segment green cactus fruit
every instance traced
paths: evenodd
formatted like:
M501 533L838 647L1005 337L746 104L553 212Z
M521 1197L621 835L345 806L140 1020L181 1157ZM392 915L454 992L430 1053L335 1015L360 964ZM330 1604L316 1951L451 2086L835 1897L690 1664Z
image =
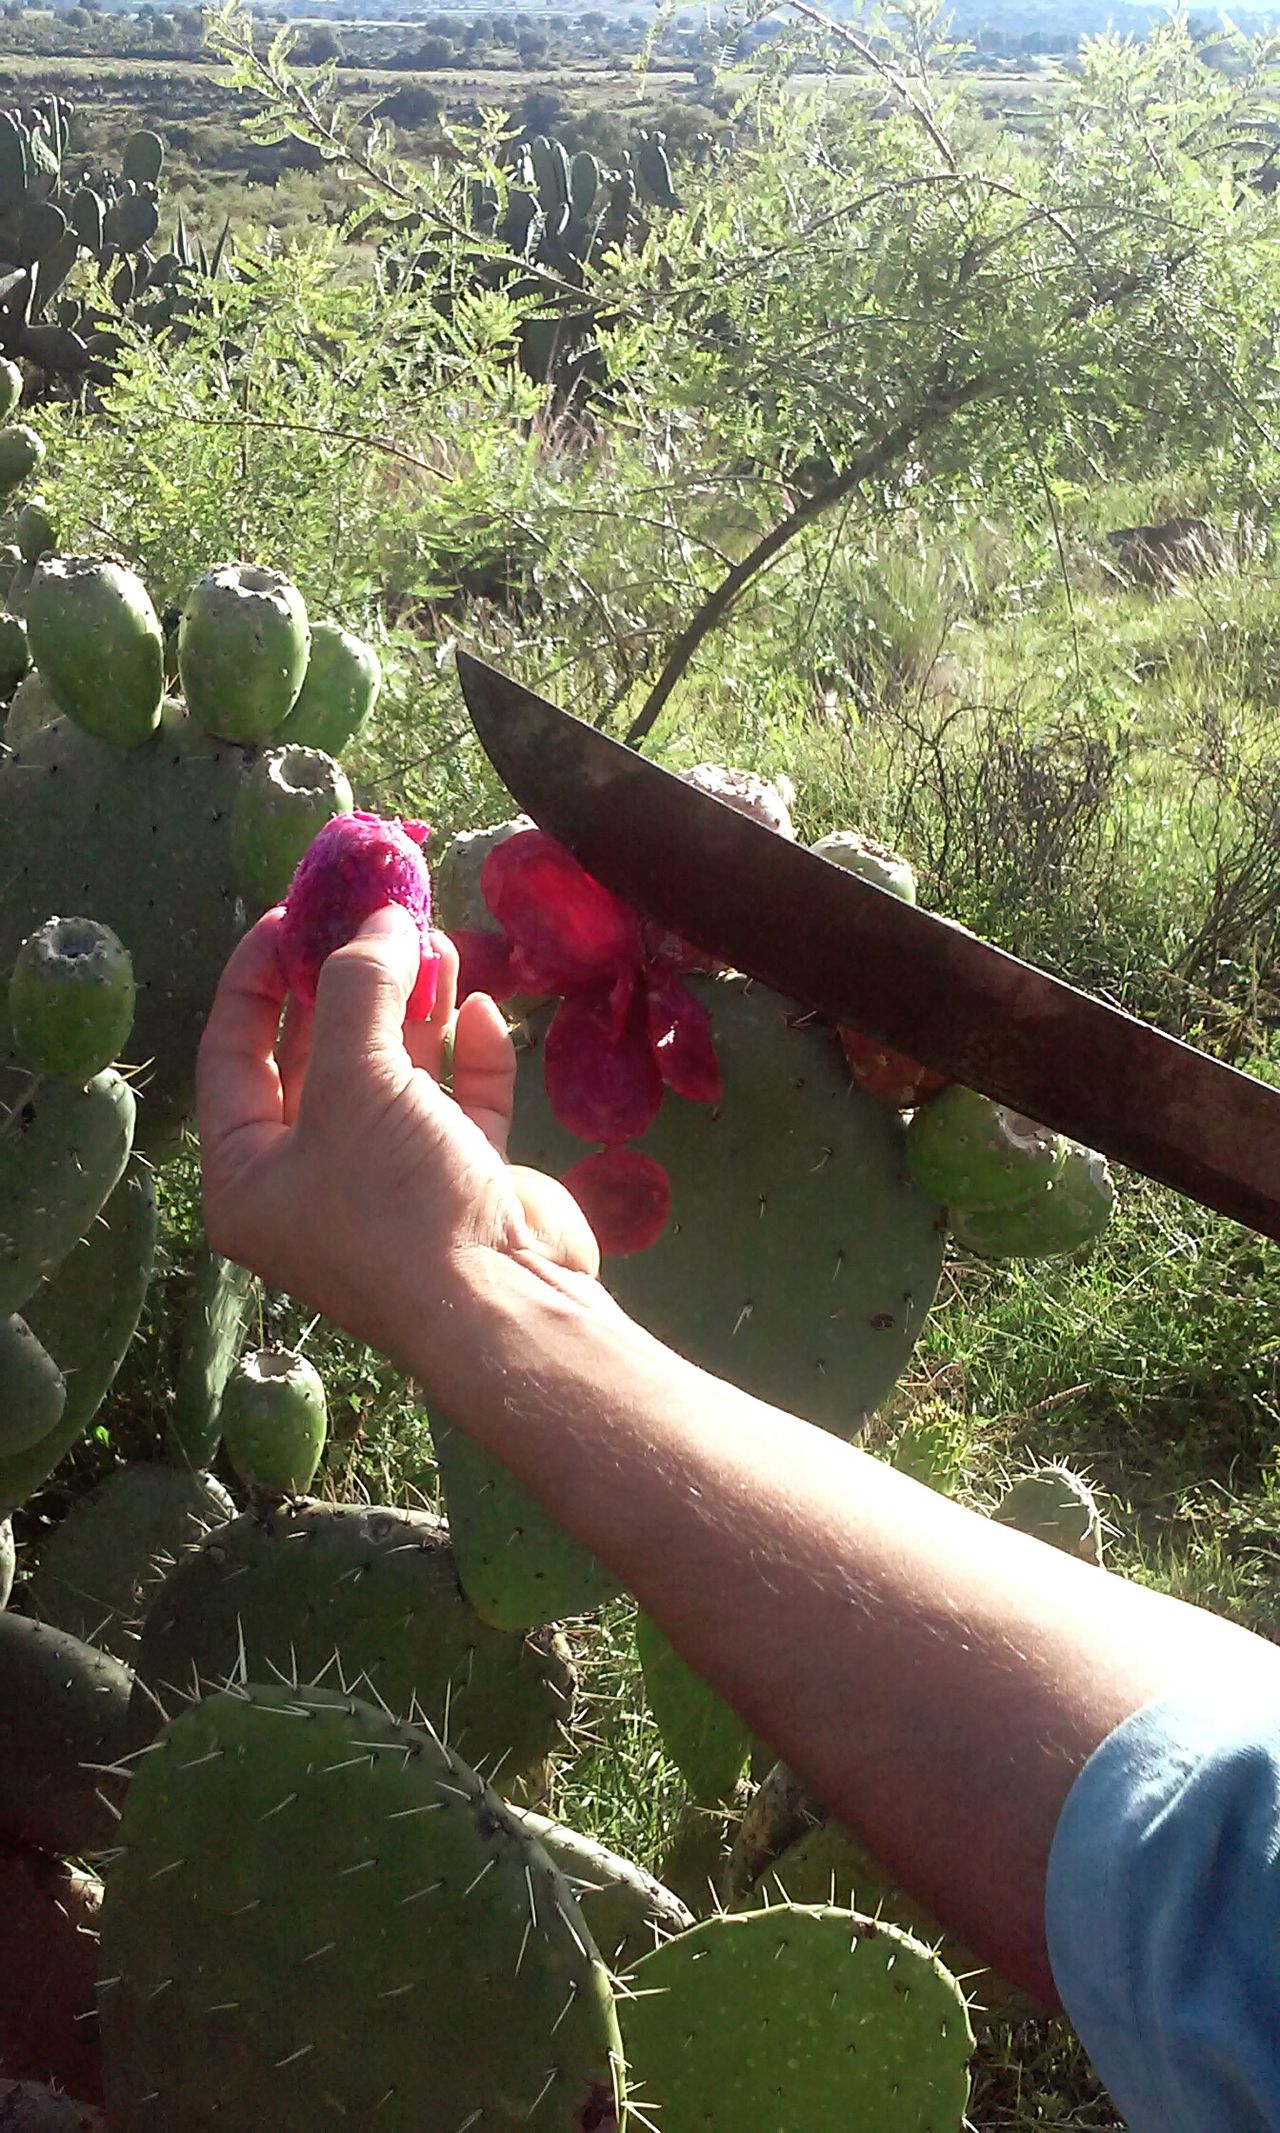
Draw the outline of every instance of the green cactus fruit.
M532 1629L545 1622L592 1611L622 1589L593 1555L559 1528L503 1466L472 1439L437 1416L432 1417L432 1439L461 1581L468 1599L485 1621L505 1631Z
M0 1610L5 1607L12 1591L17 1565L16 1547L11 1518L7 1517L0 1518Z
M29 1586L30 1610L43 1620L130 1663L137 1645L141 1619L156 1588L176 1560L235 1517L235 1505L225 1489L210 1475L182 1472L160 1464L133 1463L117 1469L72 1508L47 1536Z
M334 815L352 813L355 801L348 778L331 756L314 747L283 745L260 755L248 770L237 799L232 828L232 859L247 902L256 914L285 899L297 865L315 835Z
M188 708L194 720L209 733L227 741L259 746L272 740L294 706L304 682L311 636L302 595L278 572L248 564L224 564L202 575L188 595L179 624L179 671Z
M1044 1188L1062 1168L1067 1150L1062 1136L955 1082L915 1113L906 1134L909 1171L921 1189L945 1205L965 1212L1012 1207L1028 1200Z
M631 2083L637 2101L667 2133L690 2133L731 2126L735 2133L804 2133L831 2123L905 2133L958 2133L965 2121L973 2037L960 1988L928 1950L907 1935L832 1907L783 1906L706 1921L643 1958L627 1980L636 1997L623 2002L623 2031Z
M53 917L26 939L17 957L9 986L9 1015L21 1060L38 1072L83 1085L122 1055L133 1024L136 993L131 957L112 929L90 919Z
M1102 1564L1103 1520L1094 1492L1082 1477L1062 1464L1051 1464L1021 1477L1011 1486L992 1514L996 1520L1094 1565Z
M694 1922L691 1912L673 1893L635 1863L609 1850L595 1839L528 1809L513 1807L509 1810L571 1885L593 1941L610 1970L617 1974L630 1967L661 1940L689 1928Z
M141 1313L154 1259L157 1221L154 1173L146 1163L135 1157L98 1217L24 1308L24 1316L63 1373L68 1388L66 1404L56 1428L27 1451L0 1458L0 1510L21 1504L42 1484L91 1422L123 1359Z
M567 1884L495 1796L427 1730L391 1719L373 1705L325 1691L254 1687L213 1697L172 1724L138 1765L127 1792L117 1858L105 1876L100 1993L108 2115L118 2133L271 2125L281 2133L309 2133L329 2122L425 2133L456 2133L467 2124L506 2133L528 2125L602 2130L621 2123L621 2049L609 1982Z
M149 1063L142 1122L149 1147L183 1120L190 1108L196 1048L219 976L243 925L230 857L230 817L242 770L241 752L215 744L171 705L166 705L154 740L127 751L95 739L68 718L58 718L0 760L0 850L4 855L5 894L0 900L0 971L11 967L22 940L53 911L67 910L69 880L77 903L128 943L138 984L137 1012L131 1046L134 1058Z
M65 1407L67 1392L65 1380L59 1368L27 1323L17 1315L0 1320L0 1457L25 1451L56 1428Z
M110 1775L125 1750L131 1676L118 1661L62 1631L8 1610L0 1612L0 1838L20 1840L57 1854L82 1857L113 1842L116 1823L114 1808L121 1787Z
M60 710L70 715L85 732L117 747L133 748L153 735L159 726L163 693L163 639L160 623L145 587L136 574L110 559L51 555L38 565L27 601L27 626L33 656Z
M29 425L10 422L0 429L0 495L7 495L17 488L35 472L45 458L45 447L42 439Z
M112 1071L97 1075L84 1087L37 1079L12 1068L0 1074L0 1313L6 1315L21 1308L82 1235L120 1179L130 1153L136 1108L131 1087Z
M951 1217L954 1240L980 1258L994 1260L1019 1257L1035 1259L1067 1254L1095 1241L1107 1229L1115 1204L1115 1185L1104 1157L1077 1144L1069 1144L1061 1169L1036 1195L1010 1208L955 1211Z
M746 1766L751 1748L750 1729L686 1663L650 1616L638 1610L636 1620L636 1644L648 1702L663 1743L698 1805L711 1805L731 1798Z
M303 1496L315 1476L327 1439L327 1405L324 1385L319 1373L305 1357L285 1350L259 1350L242 1358L227 1380L221 1407L221 1423L226 1450L236 1474L245 1486L282 1494Z
M906 860L875 840L853 830L831 832L810 847L814 854L852 873L913 906L917 900L917 885L914 871Z
M251 1272L205 1249L198 1260L183 1320L182 1345L175 1382L173 1407L165 1428L170 1458L179 1466L202 1468L212 1464L221 1439L221 1405L226 1383L239 1355L255 1283Z
M502 1634L485 1626L462 1598L447 1534L439 1522L421 1513L292 1503L242 1516L181 1561L152 1601L137 1658L139 1739L153 1728L156 1704L171 1716L197 1684L225 1682L243 1663L251 1677L368 1683L373 1695L399 1716L422 1715L469 1760L507 1787L537 1770L563 1738L571 1716L574 1678L559 1639L549 1632L530 1638Z
M35 565L46 555L55 550L58 544L57 523L48 505L42 497L34 496L27 500L18 514L16 524L17 545L24 560Z
M3 734L5 746L11 750L52 722L59 714L43 677L34 669L30 669L17 687L10 701Z
M360 731L374 710L382 681L381 666L375 648L333 621L320 621L312 624L310 653L301 690L281 732L281 741L337 756Z
M13 614L0 614L0 700L9 701L32 664L26 628L21 619Z
M159 180L164 160L164 143L158 135L149 129L141 129L129 135L124 144L121 159L121 172L126 180L137 185L153 185Z
M19 366L9 358L0 359L0 424L6 424L10 421L20 402L23 388L23 377Z
M97 1933L102 1890L97 1878L25 1844L0 1841L0 2064L7 2076L28 2081L55 2081L78 2097L101 2098L100 2050L96 2030ZM0 2085L0 2127L11 2128Z
M956 1938L946 1933L930 1910L905 1891L857 1837L832 1819L806 1831L767 1864L747 1898L748 1907L784 1902L833 1906L857 1911L909 1934L935 1952L946 1969L963 1984L969 2007L1009 2019L1037 2012L1025 1994L987 1966Z
M856 1433L900 1376L932 1302L942 1260L940 1210L906 1175L903 1127L897 1117L849 1085L838 1050L820 1028L799 1023L790 1005L757 984L732 977L686 981L709 1011L724 1084L723 1100L714 1106L668 1096L655 1123L636 1145L666 1168L672 1183L672 1220L651 1249L606 1262L605 1280L626 1311L692 1361L767 1401L847 1436ZM562 1176L583 1149L550 1115L540 1049L551 1010L530 1017L518 1075L512 1159Z

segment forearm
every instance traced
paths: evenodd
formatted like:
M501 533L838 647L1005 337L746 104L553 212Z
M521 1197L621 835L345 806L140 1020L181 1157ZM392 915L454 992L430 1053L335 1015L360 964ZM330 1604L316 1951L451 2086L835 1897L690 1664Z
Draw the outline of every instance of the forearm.
M495 1267L454 1305L457 1339L425 1356L410 1325L397 1343L402 1361L447 1403L452 1419L503 1461L558 1521L609 1565L698 1671L952 1929L1015 1980L1050 1994L1042 1915L1046 1859L1060 1809L1077 1769L1119 1720L1195 1671L1275 1664L1269 1648L1217 1619L1116 1579L978 1517L834 1439L695 1370L625 1319L514 1267Z

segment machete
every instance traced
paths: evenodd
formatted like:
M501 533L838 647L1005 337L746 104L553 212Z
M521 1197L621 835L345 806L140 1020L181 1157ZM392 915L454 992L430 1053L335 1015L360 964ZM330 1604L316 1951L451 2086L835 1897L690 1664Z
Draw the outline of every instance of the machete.
M517 802L597 879L663 926L802 1006L859 1031L1266 1235L1280 1238L1280 1092L870 884L731 809L462 651L457 666L467 706L486 754Z

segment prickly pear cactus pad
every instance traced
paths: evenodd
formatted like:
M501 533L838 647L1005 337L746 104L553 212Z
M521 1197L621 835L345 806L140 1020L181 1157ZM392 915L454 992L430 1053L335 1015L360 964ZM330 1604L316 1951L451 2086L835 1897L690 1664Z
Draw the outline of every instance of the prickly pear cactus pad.
M54 555L38 564L28 597L26 617L32 656L60 708L88 733L118 747L131 748L148 739L159 725L163 692L163 637L160 623L142 580L132 571L109 559Z
M280 735L283 742L337 754L355 737L371 715L381 687L381 667L374 648L333 621L320 621L312 626L310 654L301 691Z
M779 1906L766 1911L709 1920L642 1959L626 1981L637 1996L622 2005L630 2093L665 2133L811 2133L817 2127L864 2128L873 2133L960 2133L969 2094L967 2063L974 2041L958 1984L925 1948L907 1935L833 1908Z
M57 1426L26 1450L0 1457L0 1510L21 1504L48 1476L90 1423L116 1374L137 1325L153 1265L157 1226L155 1178L150 1166L135 1157L98 1217L24 1308L25 1317L64 1375L68 1394Z
M183 1320L183 1338L174 1391L174 1405L165 1430L170 1454L175 1463L195 1468L211 1465L218 1448L221 1432L221 1405L226 1383L242 1345L249 1305L255 1286L251 1272L205 1249L198 1258Z
M904 1367L933 1299L943 1254L940 1210L906 1175L903 1128L894 1116L850 1085L827 1032L797 1023L786 1001L746 979L691 977L686 986L706 1010L723 1075L723 1097L712 1106L670 1096L639 1146L661 1164L672 1180L672 1220L651 1249L605 1263L603 1278L626 1310L693 1361L767 1400L843 1434L852 1434L884 1398ZM582 1150L550 1113L540 1058L549 1019L544 1009L530 1019L517 1082L512 1158L562 1176Z
M130 1154L136 1111L132 1089L113 1071L103 1072L82 1088L0 1068L0 1312L7 1314L20 1308L65 1257L105 1203L121 1177Z
M649 1704L665 1747L684 1778L695 1801L704 1805L730 1799L746 1765L751 1745L750 1730L731 1708L691 1669L652 1619L640 1609L636 1618L636 1646Z
M1103 1542L1102 1516L1096 1497L1086 1480L1066 1466L1053 1464L1023 1476L1013 1484L992 1513L996 1520L1095 1565L1101 1565Z
M569 1881L596 1946L614 1974L629 1968L661 1940L688 1929L695 1920L677 1896L632 1861L613 1852L593 1838L527 1809L512 1807L510 1811Z
M339 764L318 748L291 745L267 751L250 766L238 797L232 827L232 850L237 876L247 901L255 911L263 911L285 897L297 867L313 837L336 814L350 814L355 806L351 786Z
M620 2042L608 1980L565 1881L472 1772L422 1729L392 1721L373 1705L325 1692L252 1687L215 1697L172 1724L135 1767L103 1903L101 2003L107 2109L115 2133L261 2127L304 2133L332 2123L415 2133L615 2132L621 2123Z
M56 1428L66 1403L66 1382L57 1365L23 1319L16 1315L0 1320L0 1454L23 1451Z
M249 564L230 563L205 572L188 594L179 623L178 660L183 693L193 719L207 732L224 740L259 746L272 740L295 704L303 683L310 649L310 630L302 595L278 572Z
M136 987L129 953L110 928L88 918L52 918L27 938L16 959L9 987L9 1013L20 1058L37 1071L82 1084L122 1055L133 1023Z
M108 1802L117 1790L108 1771L125 1751L131 1680L127 1669L110 1656L57 1629L7 1610L0 1612L0 1837L19 1839L54 1853L80 1857L113 1841L116 1815Z
M45 447L42 439L28 424L14 423L0 429L0 494L8 494L17 488L33 474L45 458Z
M142 1615L149 1595L176 1560L236 1514L233 1500L214 1477L141 1462L119 1468L83 1498L49 1532L29 1587L30 1610L44 1620L130 1662L136 1650Z
M148 1063L143 1120L149 1131L182 1119L189 1104L196 1045L219 976L242 926L230 852L230 818L243 760L239 751L214 744L171 705L156 736L137 748L123 750L93 738L65 717L45 726L0 759L0 848L5 856L5 896L0 902L0 969L10 970L23 940L53 912L84 911L111 927L131 954L138 990L131 1054Z
M253 1676L345 1683L359 1693L361 1680L397 1715L423 1714L468 1761L506 1788L539 1766L561 1739L571 1717L573 1674L551 1632L536 1639L503 1634L486 1626L462 1597L446 1533L428 1516L393 1510L287 1505L277 1511L243 1515L178 1564L153 1600L135 1662L141 1687L135 1711L141 1738L154 1729L156 1702L171 1716L202 1686L224 1682L244 1661Z
M558 1527L497 1460L437 1415L432 1418L432 1437L460 1579L468 1599L487 1623L506 1631L533 1629L548 1621L589 1612L622 1589L591 1553Z
M293 1495L305 1494L315 1476L327 1437L327 1404L323 1381L307 1358L284 1350L258 1350L244 1357L229 1377L222 1400L221 1421L226 1451L240 1480L249 1487Z

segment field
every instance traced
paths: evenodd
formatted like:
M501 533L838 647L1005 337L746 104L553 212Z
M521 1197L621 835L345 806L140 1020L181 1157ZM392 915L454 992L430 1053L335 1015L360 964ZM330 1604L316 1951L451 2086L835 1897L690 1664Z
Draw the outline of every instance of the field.
M440 842L506 811L459 706L450 654L466 642L676 768L713 760L792 780L800 837L856 826L911 859L925 904L1264 1078L1280 1082L1280 565L1275 546L1274 197L1235 147L1267 84L1223 77L1177 26L1067 71L1052 60L921 73L908 46L893 47L898 89L854 66L829 82L804 51L784 82L707 81L688 67L339 68L317 113L290 72L227 32L233 86L204 58L0 56L6 102L54 90L76 101L74 152L108 160L140 123L166 136L162 233L234 231L229 267L170 335L123 318L119 368L88 400L53 392L31 412L48 448L42 485L71 540L128 557L162 609L223 554L259 554L378 646L387 677L380 712L348 759L360 802L429 819ZM1028 1465L1064 1460L1099 1493L1109 1565L1280 1639L1280 1247L1128 1174L1107 1235L1069 1258L989 1264L955 1249L913 1360L866 1436L888 1458L925 1403L937 1403L957 1494L985 1510ZM512 253L464 215L502 159L479 114L528 110L541 130L616 162L655 124L666 135L677 205L642 192L616 250L577 263ZM594 1742L558 1773L555 1811L658 1868L686 1802L636 1680L628 1602L613 1602L597 1632L577 1623ZM412 1390L371 1354L272 1293L259 1304L262 1337L306 1344L346 1425L316 1488L332 1501L438 1502L431 1440ZM195 1220L191 1151L162 1173L167 1241L142 1332L91 1437L25 1511L26 1543L120 1458L151 1457L162 1442ZM1121 2126L1065 2027L996 2024L976 2061L975 2133ZM1131 570L1111 534L1185 518L1204 523L1203 545L1165 571ZM388 149L330 113L329 96L406 112Z

